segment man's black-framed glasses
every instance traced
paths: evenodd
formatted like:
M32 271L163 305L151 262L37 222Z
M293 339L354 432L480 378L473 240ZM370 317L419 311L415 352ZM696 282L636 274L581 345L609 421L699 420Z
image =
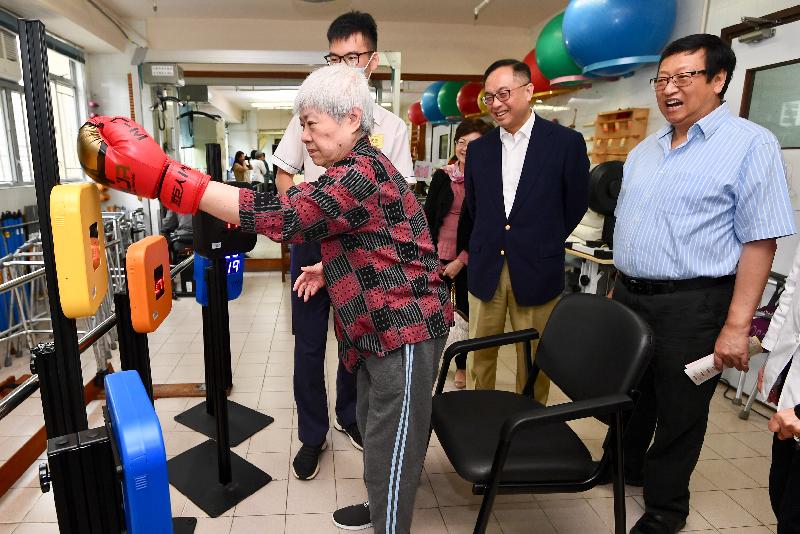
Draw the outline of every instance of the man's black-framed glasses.
M357 66L362 55L372 54L376 51L367 51L365 52L349 52L341 56L336 54L330 53L324 56L323 57L328 65L340 64L342 62L349 66Z
M522 85L509 89L502 89L495 93L485 93L481 99L484 104L488 106L492 105L496 97L497 101L503 102L507 101L510 97L512 91L520 88L525 87L532 82L528 82Z
M650 80L651 87L656 91L664 91L671 80L675 87L685 87L691 85L693 80L693 77L700 74L706 74L706 69L690 71L675 74L671 76L664 76L652 78Z

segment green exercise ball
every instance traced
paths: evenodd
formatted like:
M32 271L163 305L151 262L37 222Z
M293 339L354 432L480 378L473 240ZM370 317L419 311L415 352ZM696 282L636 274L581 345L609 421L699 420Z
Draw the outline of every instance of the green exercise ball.
M449 81L444 83L439 91L437 99L439 109L443 116L448 117L461 117L461 113L457 104L457 95L462 86L464 86L466 82L454 81Z
M563 39L562 28L564 13L562 12L547 23L542 30L537 40L536 47L536 61L543 75L550 80L562 77L582 74L582 68L575 63L569 54Z

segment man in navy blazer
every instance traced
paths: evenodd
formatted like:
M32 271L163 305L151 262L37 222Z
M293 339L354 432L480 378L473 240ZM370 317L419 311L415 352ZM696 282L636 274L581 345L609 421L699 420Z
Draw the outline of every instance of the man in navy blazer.
M486 70L484 102L499 127L469 144L465 169L466 218L471 218L473 223L468 248L469 254L468 267L470 318L470 338L503 333L508 312L514 330L533 327L542 332L553 307L564 289L564 242L586 212L588 205L589 164L585 141L580 133L553 123L533 113L530 103L534 89L526 63L510 59L497 61ZM497 348L473 352L468 361L467 384L470 389L493 389L495 384ZM516 390L521 392L528 377L522 347L517 347L517 369ZM540 402L546 402L550 380L541 372L534 386L534 397Z

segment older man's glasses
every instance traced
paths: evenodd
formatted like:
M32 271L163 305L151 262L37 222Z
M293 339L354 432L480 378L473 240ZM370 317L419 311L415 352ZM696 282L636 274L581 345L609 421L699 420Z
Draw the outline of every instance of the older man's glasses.
M678 73L671 76L666 76L651 78L650 83L654 90L660 92L665 90L671 80L675 87L685 87L692 84L694 76L701 74L705 74L706 70L702 70L697 70Z
M515 90L520 88L525 87L532 82L529 82L510 89L502 89L495 93L485 93L481 100L485 105L490 106L494 101L496 99L501 102L507 101L511 97L511 92Z
M341 56L333 53L323 56L328 65L335 65L343 62L349 66L357 66L362 55L374 54L374 51L360 52L362 53L354 52L350 52Z

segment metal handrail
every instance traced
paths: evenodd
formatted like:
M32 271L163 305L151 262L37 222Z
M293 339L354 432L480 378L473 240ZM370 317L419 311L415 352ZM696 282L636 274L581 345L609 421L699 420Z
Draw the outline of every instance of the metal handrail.
M7 282L0 284L0 293L5 292L32 280L45 275L45 268L41 268L34 271L25 274Z
M37 220L25 222L18 224L6 226L2 226L0 227L0 231L9 230L15 229L28 226L31 225L38 224L39 220L37 218Z
M38 375L33 375L17 387L8 395L0 401L0 421L17 406L31 395L39 386ZM78 344L80 353L84 352L94 343L115 326L117 322L117 317L115 312L79 339ZM170 271L170 277L173 278L193 263L195 255L191 255L180 263L173 267ZM2 284L1 288L6 284ZM15 281L7 283L10 284Z
M88 348L116 325L117 321L116 313L112 313L112 314L88 332L78 341L79 353L84 353Z
M5 397L0 402L0 420L1 420L39 388L39 382L38 375L33 375L24 382L15 388Z

